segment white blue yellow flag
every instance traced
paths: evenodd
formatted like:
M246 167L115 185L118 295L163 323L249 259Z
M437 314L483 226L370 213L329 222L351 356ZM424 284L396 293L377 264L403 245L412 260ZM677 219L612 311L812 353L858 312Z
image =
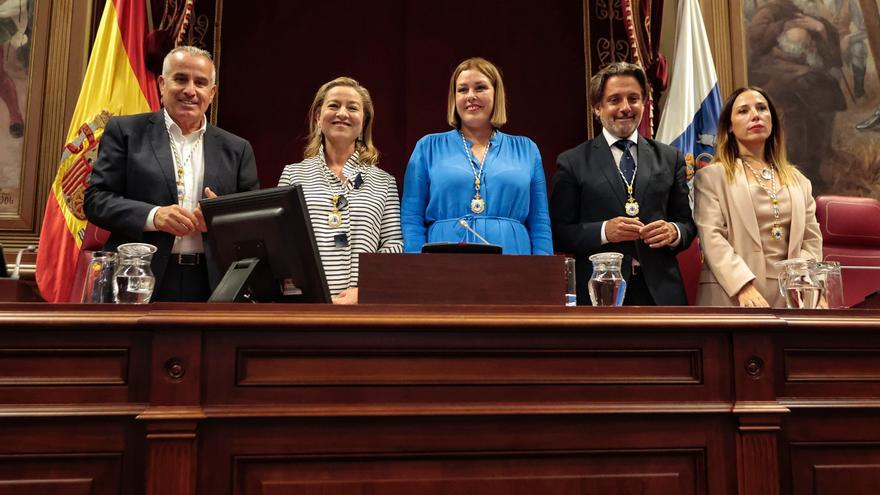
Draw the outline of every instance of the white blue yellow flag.
M722 105L715 68L706 33L698 0L681 0L678 7L677 36L669 89L656 136L658 141L672 145L684 153L688 169L689 187L692 187L692 179L695 171L709 162L713 156L719 114Z

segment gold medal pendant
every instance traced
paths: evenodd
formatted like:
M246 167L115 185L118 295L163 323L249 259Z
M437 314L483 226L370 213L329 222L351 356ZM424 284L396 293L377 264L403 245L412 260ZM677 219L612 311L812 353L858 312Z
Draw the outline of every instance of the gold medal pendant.
M774 225L771 229L771 238L774 240L783 240L784 235L784 231L782 227L778 225Z
M335 228L342 226L342 217L338 208L337 203L338 205L339 196L335 195L330 198L333 204L330 213L328 213L327 220L328 226Z
M342 226L342 220L341 216L338 211L333 210L329 213L327 217L328 226L335 228Z
M470 203L470 208L473 213L478 214L482 213L485 209L485 201L477 193Z
M636 202L634 198L630 197L627 201L625 205L625 212L628 216L632 217L636 217L639 213L639 206L638 202Z

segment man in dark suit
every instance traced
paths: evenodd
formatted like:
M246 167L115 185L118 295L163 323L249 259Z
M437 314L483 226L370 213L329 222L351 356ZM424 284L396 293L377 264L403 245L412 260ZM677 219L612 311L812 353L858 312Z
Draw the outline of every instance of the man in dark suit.
M558 169L551 182L550 209L555 249L576 255L578 303L587 305L590 300L586 284L593 269L588 256L601 252L618 252L624 254L621 273L628 282L624 305L686 305L687 301L675 254L689 246L696 232L688 199L685 162L681 152L669 146L637 135L644 108L647 82L641 67L627 63L613 63L603 69L590 80L590 105L603 127L602 134L562 153L558 159Z
M111 118L105 129L86 193L84 208L89 221L111 232L106 248L111 251L126 242L143 242L155 245L159 249L152 259L152 270L157 280L152 301L205 301L218 277L205 242L206 226L198 203L199 198L257 189L259 185L253 150L247 141L207 123L205 112L216 93L216 73L210 53L194 47L182 46L171 51L164 60L162 74L158 79L164 109L157 112Z

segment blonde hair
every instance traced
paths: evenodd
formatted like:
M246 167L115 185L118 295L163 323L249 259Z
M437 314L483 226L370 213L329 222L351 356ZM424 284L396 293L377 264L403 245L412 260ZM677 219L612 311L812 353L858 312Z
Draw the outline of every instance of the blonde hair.
M374 111L373 103L368 90L355 79L348 77L337 77L321 86L316 93L308 114L309 128L309 134L304 151L304 158L310 158L318 155L320 148L323 143L323 137L315 115L322 107L327 94L332 89L338 87L350 87L358 93L362 100L364 117L361 137L357 140L355 145L359 155L359 162L368 165L378 164L379 152L373 143L372 130Z
M461 120L456 107L456 81L460 74L466 70L477 70L488 78L494 90L494 103L490 121L492 127L499 128L507 122L506 101L506 95L500 70L492 62L480 57L472 57L461 62L452 73L449 86L447 119L450 126L457 128L461 128Z
M729 96L720 113L717 129L716 151L713 162L721 163L725 170L725 176L729 183L733 181L737 170L737 159L741 158L738 143L731 127L731 120L734 104L739 95L747 91L755 91L766 99L771 116L771 132L765 144L765 156L761 158L775 167L781 184L791 184L795 182L796 167L788 161L782 124L782 119L768 94L761 88L754 86L740 87Z

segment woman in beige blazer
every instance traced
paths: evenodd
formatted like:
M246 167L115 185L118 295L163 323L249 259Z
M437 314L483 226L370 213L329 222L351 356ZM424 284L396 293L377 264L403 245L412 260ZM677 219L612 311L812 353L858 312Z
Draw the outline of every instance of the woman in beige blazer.
M716 154L713 163L697 172L694 183L694 216L698 230L704 259L699 281L697 300L699 305L721 306L786 307L777 283L779 271L776 262L793 258L809 258L821 260L821 238L810 181L787 161L781 123L775 107L767 94L757 86L737 89L726 101L719 118Z

